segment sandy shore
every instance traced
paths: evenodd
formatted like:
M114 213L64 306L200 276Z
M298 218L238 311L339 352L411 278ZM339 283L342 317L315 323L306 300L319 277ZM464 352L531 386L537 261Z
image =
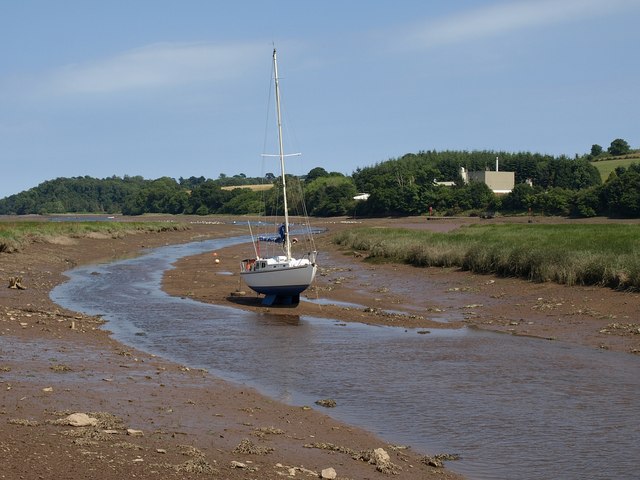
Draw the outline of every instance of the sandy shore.
M65 278L63 272L77 265L122 258L156 246L232 234L228 226L193 224L188 232L131 235L123 238L60 238L48 243L32 243L16 254L0 253L0 277L6 286L0 290L0 446L2 479L223 478L317 478L323 472L330 478L334 468L337 478L384 478L394 471L397 478L460 478L444 469L430 466L424 452L392 446L368 432L337 422L323 413L321 407L288 406L269 399L251 389L221 381L204 371L190 369L132 349L112 340L101 327L101 319L64 310L51 302L47 293ZM93 426L71 426L73 413L87 413ZM10 277L21 276L24 290L6 288ZM198 268L206 269L207 261Z
M446 470L427 465L425 455L448 452L416 452L391 446L367 432L331 419L318 407L288 406L271 400L250 389L224 382L203 371L193 370L140 352L113 341L100 327L101 320L61 309L48 299L50 289L64 280L63 272L76 265L120 258L162 245L243 233L243 229L216 224L192 224L190 231L111 238L56 239L53 243L33 243L17 254L0 253L0 276L7 286L9 277L21 276L26 290L0 288L0 452L3 460L0 478L14 479L59 478L284 478L311 478L332 467L340 478L383 478L389 474L378 470L395 470L398 478L460 478ZM357 252L341 251L330 243L331 233L354 224L330 220L322 224L329 230L318 237L320 274L306 301L296 308L264 308L254 294L231 295L244 288L237 274L238 263L251 249L245 245L218 251L219 264L214 263L212 253L182 259L164 277L164 289L174 295L282 315L307 315L353 321L429 329L474 327L536 337L637 354L640 346L636 314L640 306L640 295L599 288L567 287L471 274L449 269L418 269L404 265L370 264ZM451 220L404 219L367 221L379 225L389 224L446 231L459 225ZM89 413L99 424L87 427L69 427L68 415L75 412ZM376 465L371 453L381 447L387 452L392 466Z

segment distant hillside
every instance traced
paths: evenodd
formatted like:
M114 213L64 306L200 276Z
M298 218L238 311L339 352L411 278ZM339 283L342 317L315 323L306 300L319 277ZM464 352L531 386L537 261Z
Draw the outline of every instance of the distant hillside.
M101 179L86 177L60 178L46 181L35 187L0 200L0 215L50 214L61 213L122 213L126 215L137 215L145 213L168 213L172 214L189 213L255 213L260 211L260 199L256 186L261 179L241 176L235 177L226 177L215 180L193 177L177 181L173 178L163 177L153 180L148 180L138 176L121 178L116 176ZM260 186L262 190L270 189L273 185L268 183ZM224 205L228 202L232 202L229 207Z
M0 214L16 214L20 215L29 214L69 213L121 213L125 199L141 189L148 181L140 177L114 177L99 179L86 176L84 177L60 178L46 181L35 187L0 200Z
M297 215L328 216L347 215L357 211L360 216L420 215L428 212L448 216L461 214L480 215L488 211L504 214L531 212L586 217L601 215L640 218L640 151L626 150L627 154L614 157L600 147L599 152L573 158L525 152L481 151L420 151L358 169L350 176L316 167L304 176L287 178L287 205ZM173 179L169 177L147 180L141 177L112 177L101 179L88 177L60 178L44 182L36 187L0 200L0 214L115 213L138 215L149 213L181 214L282 215L283 204L278 194L281 183L272 173L255 179L242 174L229 177L222 175L216 180L199 177ZM516 182L511 193L498 198L484 182L464 183L460 177L461 166L470 171L494 170L497 157L500 170L514 173ZM368 193L367 200L356 202L357 193ZM609 181L609 174L617 168L619 174ZM441 186L444 181L453 186Z
M640 152L635 152L627 155L616 157L610 157L610 159L593 161L592 163L598 170L603 181L606 181L611 173L618 167L624 167L626 168L630 165L636 163L640 163Z

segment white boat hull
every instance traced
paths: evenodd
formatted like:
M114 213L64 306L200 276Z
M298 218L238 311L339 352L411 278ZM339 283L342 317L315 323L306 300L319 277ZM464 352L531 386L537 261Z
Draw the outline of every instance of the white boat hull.
M244 261L241 277L250 288L258 293L270 296L275 295L280 297L293 296L297 296L310 286L315 277L317 266L308 260L292 260L288 262L273 262L268 260L258 259L250 269Z

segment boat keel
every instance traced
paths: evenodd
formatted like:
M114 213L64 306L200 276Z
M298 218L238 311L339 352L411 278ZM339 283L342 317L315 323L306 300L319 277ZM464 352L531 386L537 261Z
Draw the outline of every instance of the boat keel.
M286 295L271 294L265 296L262 301L262 305L269 306L277 305L290 306L295 306L299 304L300 298L300 294Z

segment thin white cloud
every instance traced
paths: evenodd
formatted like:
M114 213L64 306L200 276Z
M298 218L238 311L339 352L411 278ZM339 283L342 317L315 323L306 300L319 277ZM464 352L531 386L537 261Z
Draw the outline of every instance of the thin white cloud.
M237 77L253 65L265 51L265 45L259 44L222 45L209 43L158 43L127 51L113 57L84 64L68 65L54 72L46 80L46 89L59 93L106 93L162 87L167 87L198 82L218 81Z
M431 20L415 26L402 40L405 45L415 48L430 48L438 45L467 42L487 37L500 35L513 31L578 20L620 11L625 9L639 6L638 0L528 0L517 2L501 2L485 7L439 19Z

